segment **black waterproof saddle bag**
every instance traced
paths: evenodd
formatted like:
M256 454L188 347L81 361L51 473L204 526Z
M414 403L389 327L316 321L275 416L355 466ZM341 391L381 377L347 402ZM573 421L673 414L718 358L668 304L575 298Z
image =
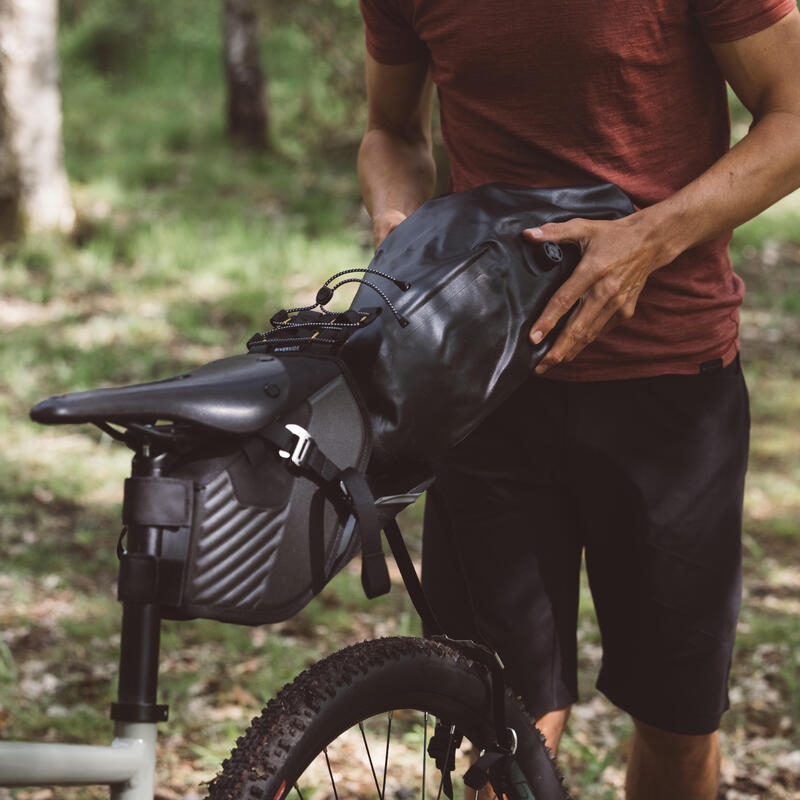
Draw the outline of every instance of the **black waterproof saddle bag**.
M89 422L126 427L128 440L150 441L152 452L160 452L158 475L132 477L125 488L124 523L160 529L160 553L156 561L130 553L123 555L121 592L158 603L167 618L203 617L247 624L274 622L292 617L361 549L363 582L370 596L389 589L378 531L429 484L436 461L521 384L551 344L551 336L535 348L528 340L529 327L580 258L576 247L534 246L521 236L524 228L574 217L611 220L634 210L626 196L615 186L543 190L493 184L429 201L405 221L380 246L363 278L346 271L326 282L313 306L275 313L272 330L252 337L248 354L220 360L161 382L54 397L33 408L32 418L47 424ZM327 310L337 286L354 280L361 284L349 309L341 312Z

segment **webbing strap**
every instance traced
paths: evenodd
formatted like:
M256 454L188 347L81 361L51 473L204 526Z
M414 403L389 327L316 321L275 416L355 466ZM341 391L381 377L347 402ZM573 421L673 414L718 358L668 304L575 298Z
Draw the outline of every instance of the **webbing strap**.
M443 635L444 631L438 621L426 596L396 520L392 519L384 527L384 531L407 591L414 606L423 623L426 635L431 636Z
M363 475L354 468L340 469L329 460L305 430L296 426L289 427L274 423L263 432L263 436L280 450L289 455L288 459L300 473L318 485L330 501L339 507L346 506L348 511L355 517L361 541L362 561L361 580L366 596L371 599L389 592L391 586L387 567L381 546L379 521L374 498Z
M388 570L381 546L380 531L377 512L372 494L363 476L354 468L347 468L339 474L339 479L347 491L352 502L351 509L358 523L362 549L362 563L361 580L366 596L371 599L380 595L388 593L391 587Z

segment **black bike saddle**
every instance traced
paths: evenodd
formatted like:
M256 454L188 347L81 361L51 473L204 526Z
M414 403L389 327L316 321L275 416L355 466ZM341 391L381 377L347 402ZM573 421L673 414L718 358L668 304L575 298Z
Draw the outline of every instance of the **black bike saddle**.
M162 380L124 387L94 390L55 396L36 404L29 414L33 420L45 424L68 424L94 422L114 423L124 425L130 423L153 423L159 420L194 423L224 433L247 434L260 430L277 416L289 402L290 378L285 363L271 356L260 354L245 354L214 361L189 372Z

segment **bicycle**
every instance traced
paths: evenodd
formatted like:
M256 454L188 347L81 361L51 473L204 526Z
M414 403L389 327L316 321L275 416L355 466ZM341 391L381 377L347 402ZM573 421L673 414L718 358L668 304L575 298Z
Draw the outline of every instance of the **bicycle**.
M284 800L288 797L371 797L454 796L453 780L469 767L465 784L476 788L490 779L496 795L527 800L554 800L566 797L561 778L532 719L503 681L502 664L487 647L438 635L431 638L395 638L363 642L332 655L309 668L283 689L252 723L209 786L209 797ZM115 736L110 746L0 741L0 786L109 784L112 800L149 800L153 797L157 723L167 721L168 708L157 702L160 623L168 608L156 587L178 577L171 531L184 520L171 483L161 475L173 454L191 452L218 422L213 447L254 430L260 422L247 389L267 390L263 377L270 358L252 354L228 360L238 377L237 394L230 395L231 370L215 367L196 385L184 380L180 412L169 380L136 386L120 406L118 390L100 390L51 398L33 409L32 418L43 423L93 423L135 451L123 509L125 527L117 545L122 623L117 700L111 708ZM396 512L422 495L424 483L404 495L379 496L374 507L383 510L382 525L418 612L431 619L414 568L393 518ZM291 423L284 430L290 444L275 457L299 465L315 443L306 429ZM413 764L404 759L392 769L389 760L397 758L396 740L420 746ZM238 434L219 435L231 418L244 419ZM482 755L470 768L467 742ZM246 547L240 539L226 539L223 546ZM157 488L142 495L141 486Z

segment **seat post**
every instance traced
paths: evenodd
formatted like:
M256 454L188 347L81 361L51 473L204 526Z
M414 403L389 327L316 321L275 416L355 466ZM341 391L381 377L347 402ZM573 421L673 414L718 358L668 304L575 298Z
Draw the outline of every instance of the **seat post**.
M161 528L142 525L129 525L127 533L127 545L120 557L118 597L123 603L118 695L117 702L112 704L111 718L119 722L158 722L167 720L168 706L156 704L161 619L156 594L158 563L161 547ZM132 477L159 478L165 454L151 455L149 445L143 443L133 459Z

